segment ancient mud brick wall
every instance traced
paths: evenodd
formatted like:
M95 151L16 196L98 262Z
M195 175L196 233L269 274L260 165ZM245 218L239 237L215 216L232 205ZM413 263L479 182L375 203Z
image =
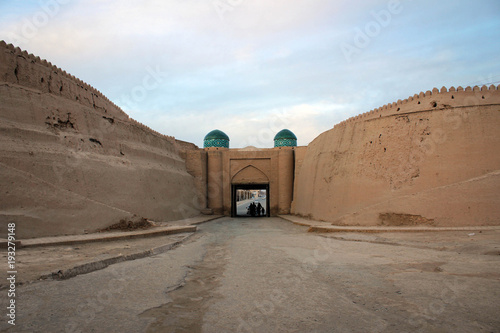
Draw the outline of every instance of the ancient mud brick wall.
M63 234L76 234L105 227L135 214L158 221L167 221L191 216L198 213L192 203L197 194L194 187L192 176L187 173L184 160L179 153L179 143L172 137L163 135L130 118L98 90L53 65L47 61L0 41L0 193L0 226L11 220L18 223L19 238Z
M309 145L299 174L296 178L293 213L342 225L386 225L398 220L400 225L416 225L420 224L448 226L500 224L500 131L500 88L492 85L479 87L435 88L343 121L318 137Z

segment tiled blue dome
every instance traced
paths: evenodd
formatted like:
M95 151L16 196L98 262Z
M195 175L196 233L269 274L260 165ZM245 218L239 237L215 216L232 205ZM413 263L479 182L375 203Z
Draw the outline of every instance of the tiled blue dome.
M216 147L225 148L229 148L229 138L225 133L221 131L216 129L207 134L204 139L204 148Z
M294 133L287 129L284 129L279 132L278 132L274 138L274 147L296 147L297 145L297 138Z

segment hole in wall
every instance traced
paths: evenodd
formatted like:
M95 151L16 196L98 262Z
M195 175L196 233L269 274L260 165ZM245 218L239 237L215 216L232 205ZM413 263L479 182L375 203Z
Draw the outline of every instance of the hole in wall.
M63 86L60 86L59 91L62 92L63 90Z
M400 108L398 108L397 111L400 111Z
M451 99L454 99L454 95L453 96L452 94Z
M437 102L431 102L432 107L437 107Z
M89 138L89 141L99 145L102 146L102 143L98 140L94 138Z
M41 84L42 83L44 82L44 78L42 77L40 80Z
M482 99L485 99L484 95L483 97L482 95Z
M110 117L103 116L102 118L106 120L110 123L113 124L114 123L114 119L112 118L108 118Z
M421 104L421 102L419 100L417 104Z

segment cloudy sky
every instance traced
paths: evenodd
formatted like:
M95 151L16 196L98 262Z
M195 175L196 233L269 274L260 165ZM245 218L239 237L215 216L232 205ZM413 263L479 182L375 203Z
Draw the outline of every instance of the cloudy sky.
M432 88L500 83L500 1L496 0L420 0L406 1L384 0L139 0L0 0L0 38L47 60L95 87L121 107L133 118L160 132L201 146L206 133L217 128L230 135L232 147L271 147L274 134L282 128L289 128L297 135L299 145L306 145L318 135L344 119Z

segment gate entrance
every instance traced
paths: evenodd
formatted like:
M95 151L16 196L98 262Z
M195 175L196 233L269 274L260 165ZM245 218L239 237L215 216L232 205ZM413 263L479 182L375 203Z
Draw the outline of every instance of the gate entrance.
M231 217L270 217L269 192L269 184L233 184L231 194Z

